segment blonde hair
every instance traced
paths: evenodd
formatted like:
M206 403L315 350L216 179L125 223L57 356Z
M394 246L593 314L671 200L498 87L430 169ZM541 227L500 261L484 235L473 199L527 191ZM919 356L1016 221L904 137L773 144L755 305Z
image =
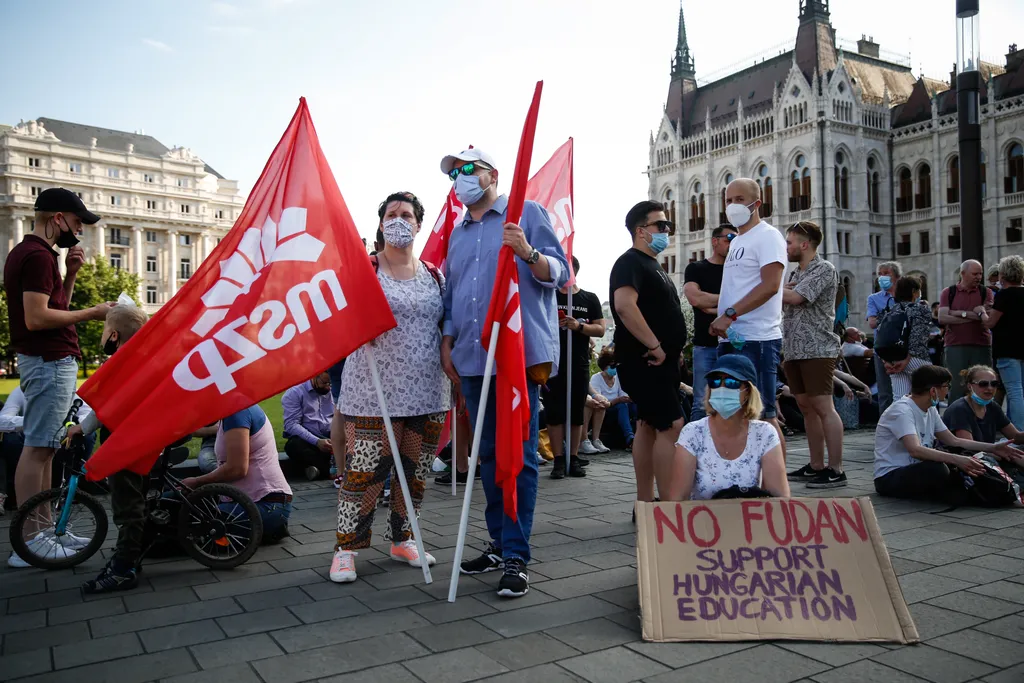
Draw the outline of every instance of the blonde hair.
M141 309L133 305L115 305L107 312L105 320L108 326L119 334L119 342L123 343L130 339L150 317Z
M1011 255L1000 260L998 267L1000 277L1007 282L1016 285L1020 285L1024 279L1024 258L1018 255Z
M763 411L763 403L758 388L753 384L749 382L744 382L743 386L748 390L746 400L742 400L741 405L741 410L737 413L749 420L756 420L760 419ZM711 389L710 388L705 392L704 403L704 407L706 415L715 415L717 413L711 405L710 398Z
M995 375L998 379L998 375L994 369L989 366L979 364L960 371L959 375L960 375L962 385L966 388L973 382L978 374L985 372Z

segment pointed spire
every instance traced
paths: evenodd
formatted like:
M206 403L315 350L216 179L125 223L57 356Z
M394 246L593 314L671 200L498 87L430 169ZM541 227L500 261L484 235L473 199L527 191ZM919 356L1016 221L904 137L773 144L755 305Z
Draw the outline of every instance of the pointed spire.
M688 44L683 13L682 0L680 0L677 43L672 70L672 76L693 79L695 74L694 62Z

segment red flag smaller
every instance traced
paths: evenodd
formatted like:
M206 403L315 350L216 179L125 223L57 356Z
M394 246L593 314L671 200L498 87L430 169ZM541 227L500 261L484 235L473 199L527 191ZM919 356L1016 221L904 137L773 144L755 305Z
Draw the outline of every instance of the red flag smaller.
M420 259L434 265L443 272L447 256L450 236L456 224L460 222L466 209L457 198L453 188L449 193L430 235L420 255Z

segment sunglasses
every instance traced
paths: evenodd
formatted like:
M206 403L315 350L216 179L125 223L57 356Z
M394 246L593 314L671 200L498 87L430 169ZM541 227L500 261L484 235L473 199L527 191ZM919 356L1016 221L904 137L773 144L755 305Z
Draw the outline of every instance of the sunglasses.
M657 232L667 233L670 235L674 235L675 229L674 222L667 220L659 220L651 223L639 226L641 228L657 227Z
M723 239L729 242L733 241L739 234L734 232L733 233L723 234L718 236L712 239Z
M742 381L729 377L717 377L708 379L708 386L711 388L719 388L723 386L729 389L738 389L743 385Z
M477 167L477 162L468 162L460 166L454 167L448 174L449 177L453 182L460 174L465 175L472 175L475 171ZM490 168L481 164L479 167L486 170L490 170Z
M981 381L973 382L972 384L981 388L986 389L992 388L993 389L999 389L1001 386L1001 382L997 380L983 380Z

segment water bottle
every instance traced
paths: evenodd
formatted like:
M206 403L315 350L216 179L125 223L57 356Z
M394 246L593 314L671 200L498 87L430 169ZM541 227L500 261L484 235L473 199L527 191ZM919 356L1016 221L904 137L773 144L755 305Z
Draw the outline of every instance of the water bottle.
M727 336L734 349L739 350L745 345L745 338L731 326L727 330Z

